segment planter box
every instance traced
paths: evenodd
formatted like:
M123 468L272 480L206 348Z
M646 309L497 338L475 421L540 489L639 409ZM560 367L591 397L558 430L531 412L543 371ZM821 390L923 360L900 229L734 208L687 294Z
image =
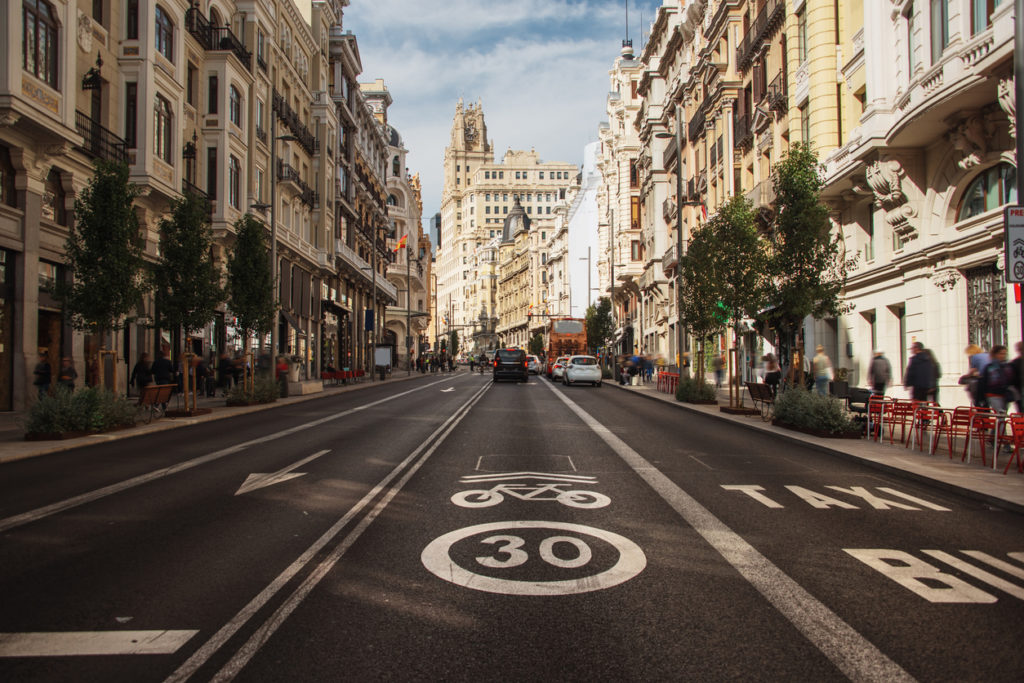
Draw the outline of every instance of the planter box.
M87 436L114 432L132 428L137 425L120 425L103 431L71 431L56 433L43 433L31 434L27 433L23 436L25 441L67 440Z
M685 400L679 401L696 405L718 405L717 399L709 399L707 400L698 399L694 400Z
M861 431L850 432L843 434L836 434L822 430L811 429L790 425L789 423L783 422L777 419L772 419L772 425L822 438L841 439L859 439L863 437Z
M736 408L728 406L721 406L720 411L724 413L736 415L751 415L758 416L761 414L759 410L750 407Z

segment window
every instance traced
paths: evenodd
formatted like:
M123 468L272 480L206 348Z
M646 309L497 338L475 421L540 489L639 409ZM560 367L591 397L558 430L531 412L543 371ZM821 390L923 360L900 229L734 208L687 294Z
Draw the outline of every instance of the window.
M507 202L508 200L508 194L506 193L507 194L503 194L503 198L502 201Z
M233 156L229 156L229 203L233 208L240 209L241 180L241 170L239 160Z
M263 129L264 122L265 118L265 105L262 99L257 98L256 111L256 119L255 124L257 129Z
M169 60L173 62L173 42L174 26L169 15L161 6L157 5L155 11L155 25L156 29L155 33L156 47L157 51Z
M154 150L157 157L168 163L173 163L172 147L172 135L173 115L169 101L157 94L154 109Z
M217 169L218 151L216 147L209 147L207 153L207 194L211 200L217 199L217 179L216 175Z
M490 206L486 206L485 209L485 214L491 214L491 208Z
M400 159L397 154L393 159L392 164L392 176L399 177L401 172Z
M504 177L504 173L505 172L501 171L499 173L499 179L503 179Z
M637 166L637 160L630 160L630 165L629 169L630 177L630 188L639 188L639 174Z
M242 127L242 100L240 92L232 85L229 90L229 120L235 125L240 128Z
M192 62L188 62L187 67L186 90L186 102L194 107L196 104L196 86L197 68Z
M264 192L265 174L262 168L257 167L255 170L255 194L257 203L263 203Z
M256 54L258 63L265 71L266 65L265 35L262 30L257 29L257 45Z
M542 180L544 179L544 171L540 171L539 174L539 179Z
M219 91L218 78L216 75L210 75L208 85L208 114L218 114L218 89Z
M128 148L134 149L137 145L137 83L126 83L125 110L125 140Z
M138 0L127 0L126 7L126 37L129 39L138 39Z
M807 59L808 46L807 43L807 25L806 6L797 13L798 25L798 63L804 63Z
M551 214L551 207L549 206L544 208L546 208L546 214Z
M546 240L546 232L542 231L541 234L541 238L542 240Z
M102 26L104 25L103 18L103 0L92 0L92 17L94 21Z
M43 0L23 0L23 69L53 88L57 89L58 35L57 22L50 5Z
M636 240L631 240L631 261L641 261L643 256L643 251L642 246L640 241Z
M9 148L0 144L0 203L16 208L15 175L15 170L11 161ZM0 285L4 280L0 278ZM4 253L0 250L0 254Z
M875 231L874 222L874 206L869 203L867 211L867 220L864 226L865 234L864 257L866 262L873 261L875 257L874 248Z
M799 108L801 131L801 140L806 143L810 141L810 130L809 109L807 104Z
M948 46L949 42L948 0L930 0L931 4L930 28L931 30L931 60L933 64L940 60L943 50Z
M631 229L636 230L640 230L640 201L639 197L631 197Z
M991 24L991 17L996 7L1000 5L1002 0L971 0L971 32L972 36L988 28Z
M1002 275L995 265L991 264L970 270L965 273L967 290L968 326L968 342L978 345L987 350L996 344L1005 345L1007 341L1006 290Z
M39 291L51 293L54 291L57 282L61 276L61 266L57 264L40 260L38 266L38 275Z
M913 3L909 3L906 14L907 30L908 77L908 81L913 77L918 65L916 54L915 36L916 30L916 20Z
M962 221L1004 205L1016 203L1017 199L1016 186L1016 170L1012 165L1003 162L980 173L969 185L962 199L958 210L957 221Z
M66 196L63 186L60 172L55 169L51 169L46 179L41 206L42 216L60 225L67 225L65 206Z

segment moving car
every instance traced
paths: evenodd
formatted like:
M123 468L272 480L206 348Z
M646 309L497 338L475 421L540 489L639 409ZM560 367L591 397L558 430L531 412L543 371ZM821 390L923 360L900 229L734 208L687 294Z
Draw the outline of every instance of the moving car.
M493 378L496 383L501 379L511 379L524 382L528 381L528 365L527 356L524 350L513 348L497 349L494 355L493 370Z
M529 374L539 375L543 370L543 365L537 356L528 354L527 359L528 366L527 367Z
M597 387L600 387L602 382L602 371L597 359L592 356L577 355L569 358L565 365L563 372L563 382L566 386L580 382L588 382Z
M553 381L562 381L565 365L568 362L569 356L561 356L556 359L552 365L551 377Z

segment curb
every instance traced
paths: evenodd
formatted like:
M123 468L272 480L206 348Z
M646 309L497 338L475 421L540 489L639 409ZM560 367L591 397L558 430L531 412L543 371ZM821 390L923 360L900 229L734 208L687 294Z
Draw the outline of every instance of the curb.
M163 418L158 422L137 426L136 428L91 435L63 441L55 441L49 446L45 446L32 451L7 455L3 454L4 445L0 443L0 465L40 456L72 450L107 442L118 441L219 420L227 419L319 399L323 399L345 394L371 387L388 385L433 375L429 373L424 375L414 373L409 376L394 377L385 381L365 382L347 386L326 388L321 392L279 399L273 403L234 407L222 406L208 414L193 417L177 418ZM459 373L450 373L454 378ZM21 440L15 443L26 443Z
M868 467L931 485L937 488L1020 514L1024 514L1024 505L982 492L937 479L908 470L872 460L865 459L853 454L821 444L793 437L786 434L761 429L757 425L731 420L715 413L707 413L692 408L681 402L670 402L649 394L631 391L616 384L611 384L616 388L660 404L676 407L692 414L725 422L757 433L762 436L775 438L780 441L813 449L821 453L864 465Z

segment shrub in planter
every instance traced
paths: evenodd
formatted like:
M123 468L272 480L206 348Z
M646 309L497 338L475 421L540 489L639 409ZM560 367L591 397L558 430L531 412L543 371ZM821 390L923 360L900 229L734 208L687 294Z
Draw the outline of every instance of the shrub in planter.
M136 404L126 398L103 388L87 387L73 393L59 388L53 396L47 396L33 404L26 417L25 430L27 435L58 434L69 432L100 432L118 427L135 425Z
M821 431L837 435L859 432L859 427L846 411L843 402L831 396L824 396L800 387L791 387L777 396L774 406L775 419L790 426L811 430Z
M228 394L225 405L234 406L271 403L279 397L279 385L272 377L256 377L252 391L248 391L241 385L236 385Z
M690 402L692 403L717 401L717 395L715 389L705 381L689 377L681 377L678 382L676 392L676 400L682 402Z
M606 366L602 368L602 379L613 379L611 368Z

